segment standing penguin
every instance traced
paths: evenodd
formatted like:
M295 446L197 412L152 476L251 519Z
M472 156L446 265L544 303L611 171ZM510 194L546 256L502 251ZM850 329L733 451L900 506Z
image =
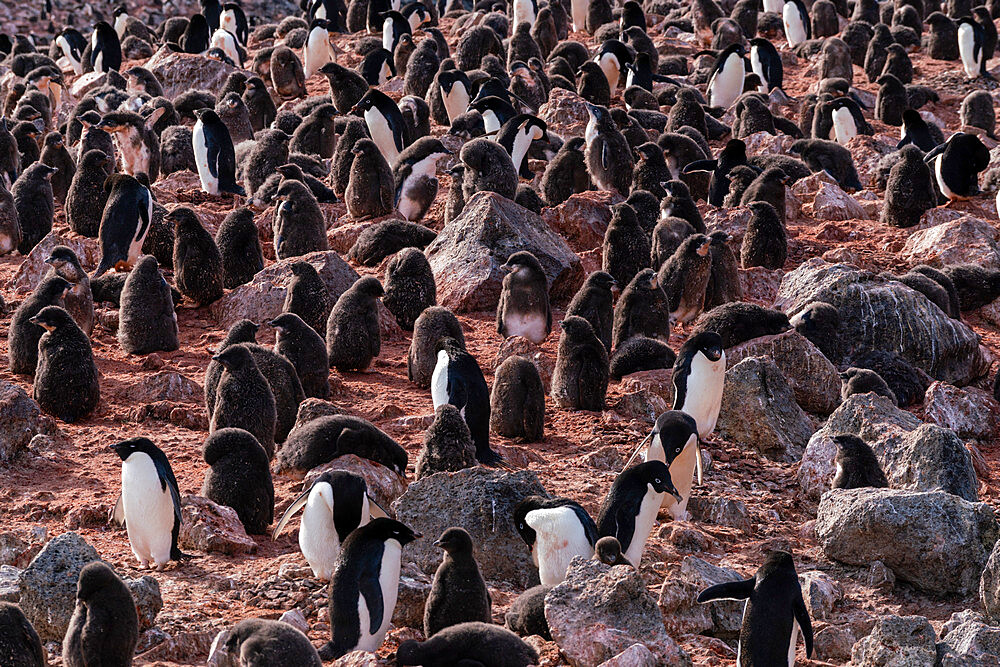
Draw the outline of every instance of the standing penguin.
M439 160L451 154L444 146L438 138L428 136L418 139L400 153L398 161L392 169L395 195L393 203L405 220L412 222L421 220L433 202L438 190L438 182L435 176Z
M547 498L539 496L528 496L515 505L513 515L515 528L531 551L533 561L539 569L539 577L542 585L555 586L564 580L571 560L575 555L590 559L594 554L594 547L598 537L597 525L582 506L566 498Z
M242 98L250 114L251 122L254 132L259 131L271 125L276 115L276 107L261 77L254 76L247 79L244 92Z
M557 153L548 163L539 185L544 200L550 206L555 206L563 202L573 194L585 191L591 188L590 177L588 172L583 149L586 141L581 137L573 137L566 140Z
M793 48L811 38L811 23L807 8L801 0L785 0L782 10L782 21L789 48Z
M692 321L702 312L708 283L711 274L712 260L710 253L711 240L703 234L694 234L685 238L667 261L660 267L657 277L661 289L666 297L672 323L677 322L684 323Z
M496 142L483 136L464 143L459 155L461 161L464 165L464 172L462 180L463 201L468 202L476 192L491 191L511 200L515 199L518 182L518 174L507 151Z
M757 37L750 40L750 60L752 71L757 74L761 84L758 88L758 92L767 93L776 88L781 88L783 84L783 66L780 55L772 43L765 38Z
M28 321L45 330L38 342L38 359L33 386L33 397L42 410L68 423L72 423L90 414L96 407L100 398L98 374L89 339L64 309L58 306L47 306Z
M340 371L366 371L381 351L381 336L378 321L377 300L384 295L384 289L375 277L364 277L359 279L341 295L332 309L326 326L326 340L330 366Z
M51 167L56 170L50 179L53 191L54 199L61 204L65 204L66 197L76 169L73 159L66 147L62 135L58 132L51 132L45 136L44 145L39 158L40 162Z
M389 166L394 166L400 153L404 147L403 135L404 123L401 111L392 99L377 89L371 88L350 110L364 119L372 139L378 147Z
M243 345L231 345L211 358L223 366L223 370L215 391L214 407L211 411L209 429L211 433L226 427L242 428L255 437L267 453L269 458L273 456L277 415L275 397L267 380L258 368L250 351Z
M906 145L899 152L899 157L890 170L886 186L884 204L880 217L880 222L902 228L916 226L925 212L936 206L936 198L930 170L923 160L923 155L920 148L914 145Z
M949 202L966 199L979 193L978 174L988 167L990 156L988 150L976 134L957 132L950 137L947 142L936 147L924 156L924 161L931 167L941 193Z
M529 114L519 114L506 121L500 129L496 136L496 141L505 147L510 155L514 166L521 177L532 179L534 175L527 165L528 152L533 141L540 140L548 141L547 126L545 122Z
M361 220L389 215L393 210L393 176L389 165L376 143L367 139L362 139L354 144L352 151L354 157L344 198L350 215L356 220Z
M96 73L103 74L113 70L119 71L122 61L121 44L118 35L112 26L103 20L94 25L90 43L90 63Z
M687 520L690 516L686 509L691 493L692 484L696 474L700 485L702 477L702 464L696 420L688 414L677 410L670 410L660 415L654 425L649 447L645 457L646 461L657 460L667 464L670 471L671 479L675 484L681 498L678 502L673 496L664 496L664 502L674 520Z
M686 174L699 171L712 171L712 176L710 181L708 202L715 206L722 206L730 185L728 174L734 167L747 164L746 145L741 139L731 139L726 144L717 159L696 160L688 164L682 169L682 173ZM680 92L677 98L680 99Z
M121 293L117 336L124 351L129 354L138 355L148 354L157 351L172 351L178 349L178 326L170 288L160 273L156 259L150 255L144 255L126 278Z
M632 207L625 203L614 206L611 220L606 230L602 249L602 270L611 275L618 284L628 284L643 269L647 267L650 254L650 239L640 225Z
M102 150L92 149L81 154L79 165L74 175L66 196L64 207L67 221L71 230L82 236L95 237L99 235L100 223L108 196L103 184L114 169L114 160Z
M304 75L307 80L318 72L322 66L331 61L335 60L330 43L329 23L324 19L313 19L303 48L304 54Z
M501 268L508 272L503 280L496 318L498 333L507 338L515 336L524 336L536 344L541 344L551 331L552 321L548 295L548 280L540 263L534 255L526 251L520 251L511 255Z
M352 532L345 541L330 583L329 606L331 640L318 651L324 660L334 660L354 650L374 651L380 647L390 624L397 599L402 547L421 536L400 522L386 518L378 518Z
M10 371L15 374L34 375L38 359L38 342L45 331L36 324L32 323L31 319L47 306L60 306L64 305L64 294L72 287L68 281L57 275L51 275L43 278L28 297L18 306L11 319L8 331L8 358Z
M450 337L437 339L435 346L437 360L431 379L431 395L435 411L441 404L451 404L458 408L469 427L476 449L476 460L485 465L499 465L503 458L491 448L489 442L490 400L489 390L481 369L475 358L465 350L464 343Z
M835 465L836 471L831 484L831 488L849 489L870 487L886 489L889 485L878 459L871 447L860 438L852 434L837 434L833 439L837 452L835 458Z
M901 116L902 126L901 139L897 146L897 151L907 144L912 144L918 147L924 153L931 151L944 140L940 130L936 125L927 123L915 109L908 108L903 110Z
M441 630L462 623L475 621L492 623L491 597L474 556L474 547L471 536L465 529L458 527L447 528L433 545L445 551L442 562L435 572L424 610L424 636L428 639Z
M639 464L625 470L617 477L602 504L597 522L599 537L615 537L619 541L625 558L638 570L642 553L654 523L665 493L670 493L679 503L682 499L671 479L669 469L665 463L655 460Z
M704 307L706 311L723 304L743 300L743 294L738 259L729 244L729 235L725 232L720 230L710 233L711 245L710 252L712 259L712 268L707 288Z
M566 316L581 316L589 322L598 338L604 345L607 350L611 351L611 346L614 310L612 288L618 284L611 275L602 271L596 271L589 275L566 309Z
M45 262L51 266L50 274L59 275L72 284L71 289L64 294L65 308L87 336L91 335L94 323L94 306L89 277L85 272L75 252L66 246L58 245L53 248Z
M614 308L611 340L612 346L616 350L630 338L637 335L658 339L665 343L669 340L671 325L670 306L658 280L657 274L651 269L644 269L626 286Z
M633 57L627 46L617 39L611 39L605 41L593 59L601 68L607 79L612 97L613 96L620 80L628 65L632 63Z
M531 360L516 355L508 358L496 369L490 399L490 429L499 435L510 438L520 438L528 442L540 441L543 435L545 402L545 390L537 368Z
M272 532L272 540L276 538L295 513L304 508L298 535L300 549L317 579L330 580L336 567L341 548L347 538L356 528L368 524L372 517L385 516L384 511L370 498L364 477L346 471L330 470L318 476L287 508Z
M586 146L585 157L588 170L592 181L600 190L616 191L624 197L630 190L632 172L634 168L632 153L627 141L618 128L606 107L586 103L589 118L585 133Z
M746 206L753 202L761 201L769 203L777 214L780 221L784 226L786 214L785 197L786 191L785 186L791 184L790 179L780 167L770 167L765 170L747 187L741 198L741 205Z
M242 207L231 210L216 231L215 241L222 259L223 287L233 289L251 281L255 275L265 267L257 228L254 222L253 211L246 207Z
M280 98L286 100L301 97L306 94L305 77L301 62L295 52L287 46L281 45L273 49L270 59L270 75L273 87Z
M471 97L472 85L466 73L457 69L441 70L436 78L440 91L441 98L449 124L456 118L467 111Z
M199 109L194 112L197 120L192 131L192 141L197 168L203 190L209 194L216 195L222 192L242 195L246 194L243 188L236 182L236 158L232 140L228 129L213 109Z
M136 437L108 446L122 459L122 490L113 512L113 517L119 524L124 521L133 553L142 568L155 566L157 570L162 570L170 560L179 560L186 557L178 548L177 543L181 519L180 500L178 486L170 464L165 455L152 441L144 437Z
M698 595L698 602L704 603L715 600L746 600L739 638L738 655L739 667L749 667L753 665L787 665L791 667L795 664L795 649L799 632L803 633L807 657L812 655L813 637L811 624L791 555L781 550L771 553L753 577L742 581L728 582L709 587Z
M46 655L43 649L39 636L32 625L18 605L8 602L0 602L0 661L9 667L45 667L47 663Z
M426 256L417 248L409 247L401 250L390 260L386 268L383 303L395 317L400 327L408 331L412 331L416 320L425 309L436 305L436 286L434 276Z
M166 219L175 225L175 238L173 254L174 276L175 283L180 292L200 305L207 305L221 298L224 292L222 256L212 236L203 226L194 210L186 207L178 207L168 213Z
M966 76L971 80L986 75L985 38L985 33L982 26L971 17L965 16L958 19L958 46L960 56Z
M91 665L128 665L132 663L139 635L139 622L136 607L130 590L108 565L99 560L87 564L81 570L78 578L75 607L63 640L62 651L62 663L68 667L87 667Z
M279 260L304 255L311 252L330 249L326 233L326 223L325 218L317 200L307 185L300 181L286 178L279 186L274 199L276 203L273 224L273 244L276 256Z
M674 397L672 410L679 410L693 417L697 424L698 437L703 440L708 438L714 430L717 422L721 404L725 378L726 358L721 337L716 332L706 331L690 337L680 348L673 368L672 381L674 388Z
M131 268L139 258L143 243L149 230L153 209L153 198L148 188L131 176L123 174L113 174L105 181L105 189L109 194L102 218L99 232L101 247L101 258L97 268L92 277L97 278L112 269Z
M323 399L329 398L330 392L328 379L329 375L329 359L324 339L295 313L286 312L271 320L270 324L276 331L274 351L290 361L300 379L305 396Z
M787 256L787 243L785 227L772 205L764 201L754 201L748 204L752 214L741 245L741 264L744 269L760 266L770 269L778 269L783 267Z
M558 406L578 410L603 411L609 378L608 353L587 320L580 317L570 316L561 321L562 331L559 341L556 363L552 378L551 396Z
M248 534L264 534L273 520L274 506L274 491L267 454L259 443L249 432L236 428L223 428L212 433L205 442L202 453L204 460L210 467L205 476L201 491L202 496L220 505L234 509Z
M710 75L707 90L708 101L710 106L728 109L743 92L745 71L745 59L746 51L742 44L732 44L721 52Z
M290 269L293 277L288 285L282 312L297 314L302 320L322 336L326 335L327 323L333 304L330 299L330 295L325 283L312 265L304 261L296 261L291 264Z
M36 162L25 169L10 188L21 231L21 238L17 251L22 255L28 255L34 246L51 231L54 211L54 197L50 180L56 172L55 168Z
M12 195L0 181L0 256L13 252L21 242L21 229L16 206Z
M434 420L429 428L425 431L423 446L416 461L415 476L418 480L439 472L451 472L477 466L476 451L470 431L459 409L450 404L446 403L436 407Z

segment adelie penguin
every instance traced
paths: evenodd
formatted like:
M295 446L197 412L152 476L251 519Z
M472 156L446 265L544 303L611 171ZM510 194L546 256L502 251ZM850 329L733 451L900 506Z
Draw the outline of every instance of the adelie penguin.
M433 273L426 257L418 248L409 247L401 250L392 258L386 268L383 303L395 317L397 322L403 330L412 331L416 320L425 309L436 305L436 285Z
M272 539L276 539L281 531L298 511L303 511L298 534L299 546L315 577L325 581L331 578L336 567L341 548L348 536L358 527L367 525L373 517L384 517L385 513L370 496L364 479L358 475L346 471L332 470L319 475L287 508L272 532Z
M697 160L686 165L681 171L685 174L698 171L712 171L709 189L709 195L708 202L715 206L721 206L730 186L728 174L733 167L747 164L746 145L741 139L730 139L720 153L717 159Z
M585 153L586 163L592 180L600 190L615 191L624 196L630 191L632 171L634 167L632 153L627 141L615 123L607 108L587 103L589 118L585 133L586 149Z
M10 190L21 231L21 238L17 248L21 255L28 255L35 246L40 241L51 231L54 212L54 200L51 179L56 172L56 168L37 162L24 169Z
M541 441L543 435L545 404L545 390L538 370L532 361L516 355L507 359L496 369L490 399L490 428L496 434L510 438L519 438L527 442Z
M81 570L77 581L75 606L64 637L62 647L62 663L68 667L86 667L97 664L106 665L127 665L132 663L139 636L139 620L133 597L128 587L108 565L99 560L87 564Z
M324 339L295 313L283 313L269 323L276 331L274 351L289 360L293 365L302 385L305 396L326 399L330 396L328 377L329 373L329 359Z
M551 397L558 406L578 410L600 411L604 409L606 392L609 379L608 352L595 333L589 322L581 317L571 316L561 321L562 331L559 341L556 364L552 379Z
M440 93L449 124L456 118L467 111L471 97L472 85L466 73L458 69L442 70L437 76L437 83L440 88Z
M485 191L494 192L510 200L514 200L518 183L518 174L507 151L496 142L481 136L465 143L458 156L464 165L464 172L462 182L463 199L468 202L476 192Z
M122 61L121 43L117 34L113 27L105 21L101 21L95 24L90 43L90 63L96 73L102 74L112 70L116 71L120 69Z
M958 47L960 56L966 76L970 79L975 79L981 76L986 76L986 59L984 46L985 34L982 26L969 16L958 18Z
M673 368L672 381L674 388L674 398L671 410L679 410L693 417L697 423L698 437L702 440L707 439L714 431L720 412L725 379L726 359L722 338L716 332L706 331L692 336L680 348Z
M758 37L750 40L750 50L749 55L752 71L757 74L761 84L758 88L758 92L767 93L776 88L780 89L783 84L783 66L780 55L771 42L766 39Z
M86 38L77 30L71 27L65 27L56 37L56 45L67 60L75 74L80 77L83 73L83 55L88 46Z
M393 175L388 163L376 143L367 139L360 139L354 146L352 150L354 157L344 198L351 217L358 221L387 215L393 211Z
M290 269L293 276L288 286L282 312L289 312L297 314L300 318L320 335L325 336L329 316L333 305L326 285L313 266L306 261L297 261L292 263Z
M538 345L546 338L551 330L552 320L548 294L548 280L538 259L529 252L522 251L512 254L501 268L508 272L503 281L497 313L497 332L506 338L517 336L523 336Z
M423 446L417 457L416 466L416 479L421 479L439 472L452 472L477 466L476 451L470 430L458 408L446 402L435 409L434 421L424 434Z
M438 190L438 181L435 175L438 161L452 154L436 137L421 137L401 152L397 161L393 168L394 196L394 205L406 221L415 222L421 220L433 202Z
M702 461L696 420L690 415L680 410L671 410L659 415L652 430L649 448L645 454L645 461L661 461L668 465L671 478L677 489L680 499L670 495L665 495L663 501L674 520L688 520L690 516L686 509L691 493L693 482L696 475L699 485L702 480Z
M527 167L527 155L533 141L539 140L548 141L547 126L545 122L529 114L520 114L506 121L496 136L496 141L506 149L511 157L512 162L519 175L525 178L533 178L534 174Z
M277 410L275 396L270 384L258 367L248 347L243 345L230 345L211 358L223 368L214 390L213 402L209 403L210 411L209 432L213 433L217 430L228 427L240 428L251 433L266 451L269 457L273 456L277 421Z
M219 299L224 294L222 256L212 236L202 225L194 210L186 207L178 207L168 213L166 219L175 224L175 239L173 257L175 285L182 293L200 305L207 305Z
M712 268L711 247L711 239L701 233L686 237L667 261L660 267L657 277L660 287L665 295L670 314L670 322L688 323L694 320L703 310L706 291Z
M112 136L124 172L137 178L140 173L148 175L151 182L155 182L159 174L160 152L158 136L151 126L166 112L165 107L158 107L147 117L128 111L113 111L105 114L96 127L108 133Z
M110 194L102 218L99 232L101 248L101 259L92 278L97 278L113 268L118 270L132 267L138 259L150 225L153 209L153 198L148 188L132 177L124 174L112 174L105 182L105 190Z
M515 505L513 512L514 527L531 551L533 561L539 569L539 579L543 585L554 586L562 582L573 557L591 558L594 554L594 546L598 538L597 525L583 507L571 500L564 498L546 498L539 496L529 496Z
M678 502L682 500L671 479L670 472L665 463L655 460L639 464L625 470L617 477L602 504L597 522L599 537L613 536L619 541L625 558L637 569L647 540L654 524L665 493L670 493Z
M320 656L325 660L336 659L354 650L375 651L381 646L389 626L397 600L402 548L421 536L400 522L386 518L378 518L352 532L345 541L330 583L329 606L331 640L320 649Z
M229 130L213 109L199 109L194 112L197 120L192 131L192 141L196 163L203 191L216 196L220 192L245 195L244 189L237 183L235 174L236 170L235 152Z
M745 71L745 49L742 44L734 44L721 51L709 79L707 90L708 101L710 106L728 109L743 92Z
M897 397L883 378L875 371L864 368L851 367L840 373L842 382L841 395L842 400L846 401L849 396L856 394L872 393L887 398L895 405L900 405Z
M783 267L787 256L787 241L785 228L778 214L770 203L763 201L753 201L748 204L751 211L751 216L741 246L740 255L742 268L746 269L757 266L762 266L769 269L778 269Z
M309 29L304 48L304 75L307 80L318 72L322 66L334 59L330 41L329 23L323 19L314 19Z
M178 326L170 288L160 273L156 259L150 255L144 255L126 278L121 292L117 335L119 342L126 353L136 355L148 354L157 351L172 351L178 349Z
M241 207L230 211L219 227L215 239L222 261L223 286L228 289L233 289L251 281L255 275L264 268L264 261L253 213L249 208Z
M627 46L617 39L612 39L604 42L593 59L601 68L607 79L611 94L614 95L620 79L625 71L627 65L633 61L633 57Z
M251 618L240 621L226 633L218 635L216 642L222 637L226 636L225 653L249 665L270 665L274 667L322 667L322 663L316 650L306 636L299 630L284 622L266 619ZM213 642L212 654L216 653L216 646Z
M203 458L210 467L206 473L200 492L202 496L222 506L230 507L235 511L248 534L264 534L273 520L274 506L274 491L267 454L257 440L249 432L236 428L225 428L216 431L207 438L202 451Z
M920 115L918 111L910 108L903 110L901 117L902 123L901 141L897 144L897 150L912 143L925 153L929 152L944 141L941 131L936 125L928 124Z
M118 524L125 523L133 554L142 568L154 567L161 571L170 560L179 560L188 557L178 549L177 543L181 519L179 488L170 464L162 450L146 437L136 437L108 446L122 461L122 490L111 516Z
M365 277L359 279L340 296L330 313L326 329L326 340L330 366L340 371L364 371L368 369L381 350L381 336L378 321L377 300L384 295L384 289L375 277Z
M325 218L315 197L307 186L301 181L286 179L279 186L274 199L276 203L273 226L274 236L273 244L276 256L279 260L303 255L316 251L328 249Z
M650 242L646 233L640 225L633 208L626 204L619 204L614 207L610 221L605 234L602 250L602 270L610 274L618 284L628 284L637 273L648 266L647 259L650 255ZM648 144L658 151L654 144Z
M661 288L656 273L651 269L644 269L626 286L614 308L611 343L616 350L632 336L641 335L662 340L664 343L669 339L671 325L669 304Z
M718 584L699 593L698 602L704 603L716 600L746 600L739 637L738 656L739 667L750 667L754 665L783 665L794 666L797 640L800 631L804 638L807 658L811 656L813 645L812 627L792 558L788 552L778 551L771 553L753 577L745 580Z
M98 374L89 339L74 321L68 312L59 306L47 306L28 320L45 331L38 340L38 355L37 366L34 370L33 397L42 410L68 423L72 423L89 415L96 407L100 398Z
M54 199L61 204L65 204L67 193L76 170L75 163L65 145L62 135L57 132L50 132L45 138L43 148L39 157L40 162L56 170L50 178Z
M833 437L833 441L836 447L835 466L836 471L831 483L831 488L838 489L868 488L887 488L889 485L881 466L872 448L860 438L852 434L840 434Z
M566 316L580 316L589 322L598 338L610 353L611 347L614 311L612 288L618 284L611 275L602 271L596 271L589 275L566 309Z
M65 308L87 336L91 335L94 324L94 303L90 285L89 277L85 272L75 252L67 246L58 245L53 248L49 256L45 259L45 263L51 266L50 274L58 275L72 284L71 288L64 294Z
M937 146L924 156L924 160L931 169L941 193L949 204L954 201L967 199L979 193L978 174L987 168L990 159L988 150L976 134L957 132L950 137L946 143Z
M458 527L449 527L433 544L444 551L444 557L434 575L424 611L423 624L425 637L429 638L445 628L469 622L492 623L491 597L474 556L474 545L471 537L465 529Z
M904 228L917 225L925 212L935 207L937 202L931 172L923 158L920 147L913 145L902 146L898 153L898 159L889 172L883 208L880 217L881 222L897 227Z
M404 126L402 114L394 101L382 92L376 89L370 89L350 110L364 119L373 140L390 166L394 166L400 153L404 147L403 138Z
M8 334L8 359L11 372L16 374L34 375L38 360L38 342L45 330L30 320L48 306L64 306L64 294L73 286L59 275L50 275L43 278L28 297L18 307L11 318Z
M446 628L424 642L409 640L402 642L396 652L396 660L398 665L489 665L493 667L528 667L539 663L539 658L536 650L512 632L498 625L480 622L467 622Z
M785 0L782 9L782 20L787 41L790 49L811 38L811 21L806 7L802 0Z

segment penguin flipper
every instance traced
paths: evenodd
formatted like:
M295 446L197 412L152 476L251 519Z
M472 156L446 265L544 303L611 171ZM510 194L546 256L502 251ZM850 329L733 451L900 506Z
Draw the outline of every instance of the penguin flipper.
M753 591L756 581L755 576L742 581L726 582L709 587L700 593L697 599L698 603L704 603L717 600L740 600L747 599Z
M217 141L209 141L211 142L206 142L208 151L207 154L208 167L211 175L218 180L220 171L221 152L221 148ZM234 157L233 168L235 171L235 155Z
M913 143L909 135L910 134L905 134L901 140L897 143L896 148L897 151L908 144Z
M806 648L807 657L811 657L813 649L813 632L809 615L800 591L793 601L793 612L796 620L802 632Z
M300 494L285 511L276 525L272 532L272 540L274 540L284 527L290 520L301 508L305 506L312 488L311 486Z
M704 159L691 162L684 166L681 171L683 173L690 173L698 171L713 172L718 168L718 161L715 159Z
M619 540L623 554L628 550L634 537L635 520L639 513L641 508L641 497L633 499L631 498L624 501L620 504L615 515L615 532L612 536Z
M925 163L930 163L933 159L942 154L946 147L947 147L948 143L947 142L943 144L940 144L930 151L926 153L923 159Z
M359 590L367 605L370 621L370 634L375 635L382 623L384 611L384 604L379 576L379 571L382 558L380 557L375 561L376 567L371 570L367 569L361 573L359 583Z
M109 523L113 523L121 527L125 527L125 516L122 498L122 494L120 493L117 498L116 502L109 515Z

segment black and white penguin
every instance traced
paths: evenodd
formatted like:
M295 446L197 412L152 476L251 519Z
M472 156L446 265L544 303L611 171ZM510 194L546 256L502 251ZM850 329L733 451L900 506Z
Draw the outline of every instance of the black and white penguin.
M786 38L789 48L793 48L811 38L811 22L808 11L802 0L785 0L782 10L782 21Z
M406 221L415 222L421 220L433 202L438 190L436 174L438 161L452 154L441 142L438 138L426 136L418 139L400 153L397 161L393 168L393 177L395 192L395 206Z
M371 88L350 110L364 119L372 139L379 148L390 167L394 166L400 153L404 147L403 135L404 125L402 114L394 101L389 97L377 89Z
M702 464L697 425L695 419L687 413L677 410L671 410L659 415L652 430L650 443L645 455L645 461L662 461L668 465L671 477L681 498L677 500L672 496L664 496L663 500L674 520L688 520L690 516L686 509L691 493L692 486L696 475L699 485L702 480Z
M378 48L368 53L364 58L358 67L358 71L362 76L369 86L380 86L396 75L396 72L392 54L383 48Z
M619 82L626 70L627 65L632 63L633 57L627 46L618 39L611 39L604 42L593 59L601 68L607 79L612 97L614 95Z
M746 69L745 64L746 51L742 44L733 44L722 51L718 57L709 78L707 89L708 102L710 106L728 109L743 92Z
M477 360L465 350L464 344L448 336L438 340L435 346L437 360L431 379L431 396L435 409L446 403L458 408L469 427L476 449L476 460L485 465L499 465L503 458L489 447L490 392Z
M169 462L163 452L150 440L144 437L136 437L108 446L122 459L122 490L113 512L113 517L119 524L124 522L133 553L142 568L155 566L157 570L162 570L170 560L179 560L186 557L178 548L177 543L181 519L180 500L178 485Z
M924 160L930 167L941 193L949 202L966 199L979 193L978 174L987 168L990 159L989 151L976 134L957 132L950 137L947 142L939 145L925 155Z
M737 661L740 667L755 665L794 665L796 644L799 633L803 633L807 657L811 656L813 645L812 627L792 558L788 552L778 551L771 553L753 577L742 581L728 582L709 587L698 595L698 602L704 603L715 600L746 600L739 640Z
M682 499L671 479L670 472L666 464L655 459L629 468L618 475L602 504L597 522L598 535L615 537L621 545L624 557L637 569L648 537L653 527L665 493L669 493L680 503Z
M958 19L958 46L960 56L966 76L971 80L986 75L986 61L984 45L985 34L982 26L969 16L965 16Z
M434 543L435 547L442 549L445 553L441 563L435 572L424 610L423 620L424 636L430 638L442 630L462 623L475 622L492 623L491 597L474 556L474 544L468 532L460 527L451 527L446 529Z
M725 379L726 359L722 338L716 332L706 331L692 336L681 346L673 368L672 381L675 392L672 409L681 411L693 417L698 425L698 435L701 440L707 439L714 431L720 410Z
M870 487L886 489L889 485L881 466L872 448L860 438L852 434L837 434L833 439L837 452L835 456L835 474L831 483L831 488L849 489Z
M586 149L585 154L586 163L593 183L601 190L616 191L623 196L630 191L632 172L634 168L634 160L627 141L618 128L607 108L586 103L589 117L585 132Z
M309 29L305 44L303 48L304 54L304 64L303 68L305 77L307 80L320 71L321 67L327 63L335 60L330 41L329 23L324 19L314 19Z
M437 83L440 89L440 94L448 119L449 123L468 110L471 97L472 85L467 74L459 69L442 70L437 77Z
M320 649L320 656L325 660L333 660L355 650L374 652L380 647L390 624L397 600L402 547L422 536L394 519L380 517L353 531L345 541L330 582L329 609L331 640Z
M482 96L480 95L470 103L468 109L472 111L477 111L481 114L486 134L488 135L497 133L506 122L517 115L517 111L507 98L492 95Z
M403 34L411 35L412 31L409 22L403 14L398 11L392 10L381 15L382 25L382 44L385 49L391 52L395 52L397 46Z
M205 57L220 59L224 62L229 62L236 67L243 67L244 56L245 52L240 46L239 41L235 34L222 28L213 31L210 41L209 50Z
M267 453L255 438L249 432L236 428L223 428L212 433L205 442L202 451L203 459L210 467L205 476L200 494L221 506L227 506L235 510L247 534L264 534L273 520L274 506L274 491Z
M241 45L246 45L249 37L249 25L245 12L239 3L233 2L228 2L223 5L219 20L219 27L235 35Z
M68 61L75 74L80 77L83 73L83 55L88 46L86 38L76 29L71 27L66 27L56 36L56 43L63 55Z
M149 230L153 211L153 198L149 190L133 177L123 174L113 174L105 181L105 189L109 194L100 225L101 259L92 278L97 278L112 269L131 268L139 258L144 241Z
M384 510L370 497L364 478L348 471L330 470L319 476L288 506L271 533L274 540L299 510L303 512L298 534L298 542L302 553L317 579L326 581L332 577L342 546L349 535L357 528L368 524L371 519L386 516Z
M902 111L902 122L901 139L896 148L899 150L904 146L911 144L916 146L925 153L929 152L943 141L940 129L927 123L916 110L908 108Z
M62 651L62 663L68 667L85 667L92 664L125 665L132 663L139 634L139 620L134 600L128 587L109 566L99 559L82 567L77 581L75 606L63 640Z
M538 140L549 141L546 123L535 116L528 114L520 114L505 122L498 132L496 139L508 152L511 157L514 167L519 171L519 175L525 178L533 178L534 174L527 167L527 154L532 142Z
M541 344L551 331L552 321L548 295L548 283L546 275L538 259L528 251L520 251L511 255L501 268L508 273L503 280L499 302L496 313L497 332L504 337L522 336L537 344Z
M758 92L767 93L776 88L781 88L783 83L783 66L780 55L775 47L769 40L757 37L750 40L750 60L752 71L757 74L761 82Z
M681 172L685 174L700 171L711 171L712 175L709 188L709 195L708 202L715 206L722 206L725 197L729 190L729 182L728 173L733 167L747 164L746 145L741 139L730 139L716 159L696 160L686 165Z
M594 554L594 546L598 538L598 527L585 509L574 501L562 497L550 498L530 496L518 502L513 511L514 527L531 551L533 561L539 569L539 577L542 585L555 586L564 580L571 560L575 555L590 559Z
M112 70L119 71L122 61L121 44L117 33L111 25L104 21L99 21L94 27L90 43L90 63L96 73L102 74Z
M96 407L100 398L99 380L89 338L74 321L68 312L59 306L47 306L27 321L45 331L38 340L38 358L34 376L32 396L43 411L70 424L89 415Z
M242 195L246 194L243 188L236 181L236 163L233 143L228 129L213 109L199 109L194 112L197 120L192 131L192 143L202 189L209 194L216 195L222 192Z

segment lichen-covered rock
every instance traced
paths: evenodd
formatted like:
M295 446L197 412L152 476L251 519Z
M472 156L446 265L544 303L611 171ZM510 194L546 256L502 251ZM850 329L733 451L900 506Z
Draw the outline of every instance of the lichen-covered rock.
M178 542L182 549L187 548L207 552L217 552L230 555L256 552L258 546L247 534L235 510L227 506L221 506L208 499L197 496L184 496L181 501L181 510L182 516Z
M970 438L988 438L995 432L1000 414L1000 404L984 390L972 387L961 389L947 383L935 382L927 390L924 403L926 417L940 426L951 430L961 437Z
M933 377L963 386L983 376L989 368L989 358L980 346L980 336L964 323L950 318L921 294L896 281L889 281L872 273L841 264L830 264L815 256L784 276L774 306L792 317L813 301L825 301L839 309L842 323L840 335L844 343L844 358L830 360L837 366L847 363L851 358L873 349L895 352Z
M896 489L859 488L847 490L836 489L823 494L817 513L816 534L826 556L845 563L864 566L878 559L892 569L896 576L926 593L939 596L971 594L979 590L980 576L997 539L998 526L992 508L983 503L973 503L942 491L921 492Z
M803 598L810 616L813 621L825 619L829 617L836 602L843 598L843 590L839 583L823 572L813 570L800 573L798 577L802 591Z
M164 45L146 62L145 67L155 74L162 84L164 95L170 100L180 93L190 90L207 90L215 92L221 90L229 74L238 69L219 60L204 57L198 54L191 54L172 51Z
M717 428L719 435L728 440L755 447L763 455L774 460L787 461L798 459L814 430L808 417L796 402L792 390L773 361L763 357L749 357L727 370L721 408Z
M902 259L909 264L918 264L923 263L935 266L943 266L955 264L971 263L992 269L1000 269L1000 232L987 221L969 216L963 217L914 232L907 240L902 250Z
M461 215L447 224L425 251L435 277L439 304L457 313L496 309L504 273L500 268L513 252L525 250L534 254L541 264L548 280L551 300L568 301L583 282L584 274L580 259L559 235L536 214L493 192L478 192L467 202Z
M432 579L412 563L406 563L400 574L398 593L396 606L393 612L392 622L395 627L409 627L423 631L423 619L425 606L431 589Z
M27 448L33 437L42 430L42 417L40 408L20 386L0 379L0 464L8 463Z
M573 558L564 580L545 595L545 615L552 637L571 664L577 667L596 667L637 643L645 645L659 660L658 664L670 667L691 666L691 659L666 632L660 610L646 589L645 582L636 570L628 565L608 566L595 559L586 559L578 556Z
M693 521L731 527L748 532L751 528L751 523L746 504L742 500L719 497L706 497L694 495L689 499L687 509L691 513Z
M621 653L602 663L599 667L658 667L659 663L656 655L652 652L643 644L638 643L633 645Z
M130 591L136 603L140 632L153 627L157 616L163 606L163 602L158 581L150 575L145 575L136 579L123 579Z
M988 625L980 620L966 620L946 632L942 629L942 641L937 644L938 664L942 667L985 667L997 664L1000 653L1000 627Z
M149 403L159 401L190 402L196 402L202 399L204 392L200 385L183 375L173 371L162 371L153 375L144 377L130 389L130 400L141 403Z
M870 634L857 642L853 647L851 664L856 667L931 667L935 664L937 654L934 630L928 620L921 616L885 616L877 620Z
M819 220L866 220L870 218L862 206L835 183L823 183L815 194L813 202L813 216Z
M328 471L341 470L355 474L361 477L365 480L370 497L388 512L393 502L405 492L407 485L405 478L386 467L364 458L352 454L348 454L336 458L329 462L310 470L306 475L302 485L303 490L310 489L316 478Z
M621 199L613 193L605 191L589 191L572 195L564 202L554 207L543 209L542 220L564 237L574 252L584 252L601 246L612 215L610 206Z
M979 588L980 598L986 615L995 622L1000 622L1000 541L993 548L982 574Z

